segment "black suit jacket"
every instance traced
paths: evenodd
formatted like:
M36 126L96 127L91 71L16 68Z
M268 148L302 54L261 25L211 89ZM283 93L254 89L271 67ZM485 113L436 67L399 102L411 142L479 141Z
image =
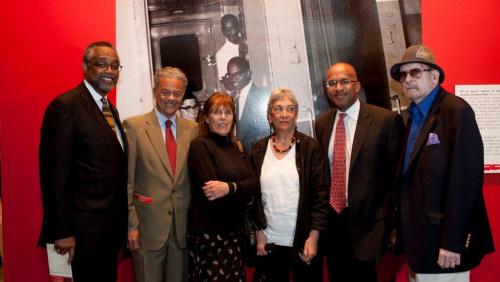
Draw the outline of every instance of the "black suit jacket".
M75 236L77 247L84 247L90 250L98 250L105 247L119 248L125 245L127 237L127 146L125 134L121 126L117 111L111 106L114 117L118 123L124 145L123 149L85 85L82 83L76 88L54 99L49 105L45 113L41 130L41 138L39 150L40 181L43 200L43 224L39 241L40 245L71 236Z
M353 250L359 260L374 260L382 254L384 247L384 238L388 231L387 220L391 215L390 203L394 192L395 176L395 170L403 127L402 119L398 114L379 107L360 102L360 110L353 141L349 171L348 194L348 219ZM331 110L320 117L315 121L316 136L322 146L326 158L328 158L329 144L335 120L336 110ZM332 216L336 216L335 210L331 209ZM329 181L331 177L331 168L330 166Z
M411 154L407 171L402 171L404 151L406 147L406 140L403 145L398 170L400 176L400 201L402 236L410 267L414 272L423 273L459 272L469 270L477 265L485 254L494 250L491 232L486 212L482 190L483 178L483 144L472 108L464 100L441 89L435 100L420 132ZM439 248L462 254L460 267L443 271L437 264ZM411 124L407 122L406 139Z
M260 139L266 137L270 131L270 127L267 118L267 107L270 94L269 92L252 84L247 97L245 103L241 117L238 121L237 126L237 134L238 138L244 145L247 151L249 151L252 145L256 143Z

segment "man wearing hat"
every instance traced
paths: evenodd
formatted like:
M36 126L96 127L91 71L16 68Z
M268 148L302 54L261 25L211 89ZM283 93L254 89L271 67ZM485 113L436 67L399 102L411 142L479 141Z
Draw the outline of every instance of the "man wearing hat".
M410 281L469 281L470 270L478 265L484 255L494 251L493 241L486 211L482 189L483 179L483 144L473 111L469 104L462 99L447 92L440 85L444 79L444 71L435 61L434 55L428 47L421 45L415 45L408 48L400 62L391 67L391 77L401 83L404 93L411 102L408 108L409 117L406 121L405 137L398 169L399 181L399 204L400 228L398 234L402 241L408 260L410 271Z

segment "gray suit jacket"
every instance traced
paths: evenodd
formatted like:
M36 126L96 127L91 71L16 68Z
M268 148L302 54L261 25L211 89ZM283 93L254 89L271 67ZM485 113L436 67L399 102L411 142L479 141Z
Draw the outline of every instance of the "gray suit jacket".
M186 160L190 142L198 136L198 127L196 123L176 116L176 141L177 145L176 164L176 174L173 175L161 130L154 110L146 114L130 118L123 122L130 148L129 159L128 197L129 215L129 229L139 228L140 235L139 244L143 250L158 250L166 243L171 229L172 217L175 216L175 229L179 246L185 248L186 242L187 214L191 197L191 184Z

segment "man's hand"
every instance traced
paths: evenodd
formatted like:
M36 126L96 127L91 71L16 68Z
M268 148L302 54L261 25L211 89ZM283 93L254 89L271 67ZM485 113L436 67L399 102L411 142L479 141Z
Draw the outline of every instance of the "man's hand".
M75 250L75 238L76 237L72 236L66 238L55 240L54 245L54 247L57 253L61 255L66 255L64 254L69 253L68 264L72 264L71 263L73 259Z
M459 253L456 253L439 248L439 255L437 263L442 269L455 268L455 267L460 265L460 261L461 257Z
M219 181L207 181L203 187L202 188L205 195L209 201L212 201L223 197L229 193L229 187L228 183Z
M139 235L139 231L137 228L128 231L128 242L127 247L132 251L137 251L139 248L139 239L140 233Z

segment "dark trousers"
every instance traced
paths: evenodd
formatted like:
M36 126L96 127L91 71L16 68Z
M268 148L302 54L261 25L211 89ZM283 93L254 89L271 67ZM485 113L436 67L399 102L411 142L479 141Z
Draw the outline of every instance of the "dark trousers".
M309 282L322 282L322 262L321 257L316 256L309 265L299 259L298 258L298 253L294 255L292 247L276 246L276 248L265 256L259 256L257 259L256 268L254 278L254 282L266 281L277 282L290 282L290 273L292 273L293 279L294 282L308 281Z
M330 282L347 282L352 281L377 282L376 263L374 260L370 261L360 261L354 253L348 220L348 207L342 211L340 215L337 215L335 211L331 208L328 230L325 237L327 264Z
M85 248L79 248L77 243L76 245L75 254L72 264L73 282L116 282L117 278L118 251L110 248L108 249L102 249L91 251Z

